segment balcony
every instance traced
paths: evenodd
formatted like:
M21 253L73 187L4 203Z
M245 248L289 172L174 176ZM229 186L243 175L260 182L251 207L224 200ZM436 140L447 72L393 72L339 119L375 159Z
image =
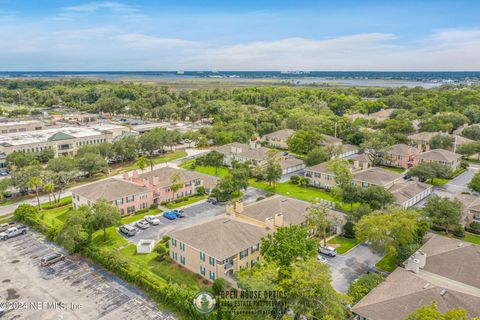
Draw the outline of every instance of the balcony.
M229 263L224 264L224 268L226 272L227 271L230 269L233 269L234 263L233 265L233 261L231 262L227 262Z

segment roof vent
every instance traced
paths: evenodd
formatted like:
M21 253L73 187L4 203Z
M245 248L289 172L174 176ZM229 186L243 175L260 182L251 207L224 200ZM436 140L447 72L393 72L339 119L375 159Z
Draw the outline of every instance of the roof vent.
M444 296L447 292L447 290L446 289L442 289L442 291L440 293L441 296Z
M463 242L460 242L458 245L458 247L462 247L463 246Z
M428 288L430 284L428 283L426 283L423 287L423 289L427 289Z

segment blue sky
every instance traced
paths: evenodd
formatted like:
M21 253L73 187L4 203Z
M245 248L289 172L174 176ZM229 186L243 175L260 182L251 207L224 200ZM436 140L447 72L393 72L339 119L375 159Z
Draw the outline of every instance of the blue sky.
M0 0L0 70L228 70L476 70L480 70L480 1L428 1L365 1L208 1L164 1L26 1Z

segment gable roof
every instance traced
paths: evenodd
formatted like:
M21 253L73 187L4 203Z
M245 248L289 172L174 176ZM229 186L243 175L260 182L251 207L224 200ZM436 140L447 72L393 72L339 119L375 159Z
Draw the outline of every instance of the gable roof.
M327 168L328 164L328 162L324 162L319 164L305 168L305 170L317 172L321 173L332 174L332 175L335 173Z
M230 257L261 242L261 239L273 231L246 222L240 221L231 217L222 216L207 222L176 231L170 234L171 237L207 254L221 261Z
M71 139L75 139L75 137L71 135L67 134L63 132L57 132L48 138L49 141L58 141Z
M224 154L228 156L234 155L238 155L245 158L252 160L262 160L267 158L268 152L273 149L262 147L253 148L246 144L239 143L231 143L224 145L212 148L214 150ZM236 149L235 153L232 149ZM282 153L277 153L280 154Z
M283 196L273 196L244 207L244 211L241 214L261 222L264 222L266 218L272 218L277 214L283 214L284 220L284 225L301 224L306 221L305 215L311 205L310 203L287 197Z
M279 139L286 140L295 134L295 130L289 129L283 129L277 131L265 134L264 137L275 138Z
M395 203L402 204L411 199L417 195L428 189L432 188L432 186L418 181L406 181L408 182L394 184L389 190L394 196L396 200Z
M420 150L417 148L403 144L396 144L392 146L391 146L387 152L389 154L405 156L415 155L420 153Z
M99 199L104 199L108 201L111 201L137 194L150 192L149 189L131 182L126 181L113 178L107 179L96 182L72 189L72 193L80 195L93 202Z
M456 308L464 308L470 316L477 316L480 312L480 275L477 270L480 262L480 246L447 237L436 235L431 235L421 249L426 255L426 266L417 273L412 272L402 268L398 268L387 277L385 281L373 290L352 308L355 313L371 320L389 319L396 320L403 319L409 314L418 308L436 301L439 309L443 312Z
M173 175L178 174L180 178L180 181L185 182L193 180L199 179L203 180L205 187L210 188L214 187L217 183L220 178L216 177L190 170L186 170L169 167L163 167L154 170L143 173L139 175L139 180L148 179L150 183L152 183L153 177L157 177L159 184L156 186L162 188L171 186L172 182L171 179Z
M441 161L450 162L455 161L462 157L462 155L447 150L441 149L433 149L435 150L426 151L415 156L419 159L420 159L432 161Z
M286 169L291 167L300 165L304 164L304 161L300 159L292 157L288 157L290 158L286 158L279 161L278 163L282 169Z
M374 185L384 186L388 184L392 183L400 179L402 179L403 175L382 168L376 167L371 167L371 168L353 173L353 180L361 182L365 182Z

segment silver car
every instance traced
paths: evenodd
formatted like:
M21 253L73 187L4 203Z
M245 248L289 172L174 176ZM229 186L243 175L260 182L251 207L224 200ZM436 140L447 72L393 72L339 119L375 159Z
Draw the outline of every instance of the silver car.
M154 216L150 215L149 216L145 216L145 220L149 223L153 225L157 225L160 224L160 220Z
M335 257L337 254L336 249L330 246L324 246L320 247L319 248L318 250L319 252L320 253L331 257Z
M41 264L42 266L46 266L54 264L65 259L65 257L63 254L57 253L53 253L42 258L41 260Z
M145 220L141 220L136 222L136 226L141 229L146 229L151 225Z

